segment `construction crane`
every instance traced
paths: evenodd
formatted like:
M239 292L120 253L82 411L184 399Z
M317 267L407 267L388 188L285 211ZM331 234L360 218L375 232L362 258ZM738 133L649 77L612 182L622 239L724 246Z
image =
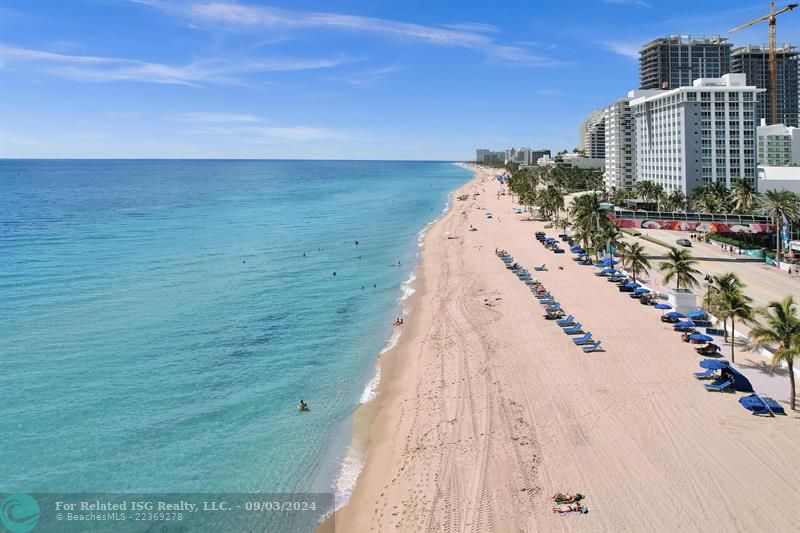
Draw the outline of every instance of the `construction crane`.
M729 30L729 34L735 32L760 22L764 21L768 21L769 27L769 47L768 68L769 72L768 81L768 86L770 102L769 116L771 125L777 123L777 66L776 43L776 19L777 15L783 14L797 8L799 4L795 3L790 4L778 11L775 10L775 2L770 2L771 7L769 14L750 21L742 25Z

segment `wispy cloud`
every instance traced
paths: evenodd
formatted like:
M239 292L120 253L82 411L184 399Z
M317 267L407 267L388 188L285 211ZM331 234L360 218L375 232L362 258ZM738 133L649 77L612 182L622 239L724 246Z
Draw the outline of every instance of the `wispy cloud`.
M325 59L267 59L253 60L207 59L194 61L185 65L172 65L124 58L74 55L14 47L0 44L0 67L5 67L14 62L27 62L39 65L42 70L51 74L78 81L89 82L101 82L132 81L150 83L183 85L220 84L243 84L242 76L254 73L324 69L352 62L357 60L343 56Z
M396 66L389 66L388 67L353 73L349 75L341 76L326 76L324 79L332 81L337 81L358 87L367 87L372 86L383 80L389 75L399 70Z
M187 112L169 116L169 119L182 122L201 123L211 123L215 124L224 123L249 123L260 122L259 118L250 114L219 112Z
M366 136L358 132L344 129L307 126L212 126L192 130L187 133L196 134L219 135L237 135L249 142L291 142L342 141L366 140Z
M607 41L600 41L598 44L607 50L630 59L639 59L640 55L639 53L642 43L640 42Z
M557 66L564 63L521 47L500 44L486 33L492 33L495 27L483 24L469 23L455 24L445 27L435 27L380 18L324 12L306 12L220 1L192 1L180 3L169 3L158 0L131 0L137 3L154 7L175 17L186 18L195 26L210 24L232 30L254 30L266 28L285 31L298 30L324 30L366 33L392 39L419 42L436 46L469 49L483 53L498 61L527 66Z
M607 4L629 6L649 8L653 6L644 0L603 0L603 3Z

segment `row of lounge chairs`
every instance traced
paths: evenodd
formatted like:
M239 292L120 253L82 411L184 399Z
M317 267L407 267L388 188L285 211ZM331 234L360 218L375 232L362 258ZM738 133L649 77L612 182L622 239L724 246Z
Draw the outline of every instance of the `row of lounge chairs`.
M556 238L549 237L548 238L544 232L536 232L535 235L536 239L544 246L548 249L557 254L565 253L563 249L560 247Z

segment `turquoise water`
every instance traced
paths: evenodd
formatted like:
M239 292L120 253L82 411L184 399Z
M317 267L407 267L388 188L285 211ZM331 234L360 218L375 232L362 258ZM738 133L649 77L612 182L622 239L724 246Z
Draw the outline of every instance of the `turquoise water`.
M0 161L0 420L0 492L217 492L330 491L349 442L349 420L375 370L375 359L391 334L406 280L417 258L417 233L441 213L450 191L470 177L468 172L451 164L435 162L215 161L4 161ZM309 402L313 411L300 414L295 407L301 397Z

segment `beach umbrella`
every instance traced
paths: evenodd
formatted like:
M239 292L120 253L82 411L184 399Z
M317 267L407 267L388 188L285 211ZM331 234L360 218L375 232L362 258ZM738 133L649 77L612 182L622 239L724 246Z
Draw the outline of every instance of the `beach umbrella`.
M574 245L576 246L572 246L570 250L571 250L572 253L580 254L584 254L586 253L584 249L580 246L578 245Z
M625 287L635 289L641 287L640 284L639 284L635 282L630 282L625 284Z
M601 274L607 274L614 273L616 269L609 267L604 269L601 272Z
M610 257L606 257L600 261L600 264L610 266L616 265L618 261Z
M677 323L674 327L687 328L691 328L695 327L695 323L690 320L685 320L687 321L682 321Z
M649 289L643 288L638 288L633 292L636 294L645 294L651 292Z
M690 341L704 342L708 342L713 340L713 338L709 336L702 334L696 333L689 336Z
M710 369L716 370L728 368L729 364L724 360L705 359L699 362L700 367Z
M686 315L682 313L675 311L671 311L673 312L666 313L665 316L671 318L686 318Z
M702 319L706 317L707 315L706 311L702 309L692 311L686 314L690 318L695 318Z
M673 307L670 305L665 303L661 303L654 306L655 309L664 310L670 309Z

